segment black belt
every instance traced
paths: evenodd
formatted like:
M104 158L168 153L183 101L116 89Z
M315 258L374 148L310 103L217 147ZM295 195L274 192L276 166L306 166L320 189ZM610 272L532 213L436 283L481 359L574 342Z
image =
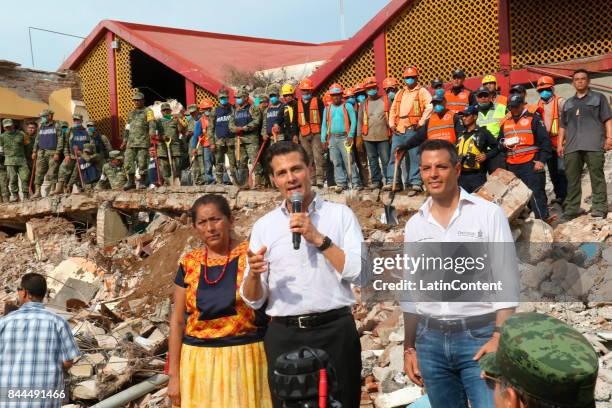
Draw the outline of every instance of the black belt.
M458 319L445 320L433 318L423 318L423 324L429 329L445 332L457 332L465 330L477 329L486 326L495 321L496 317L496 313L490 313L488 314Z
M292 326L304 329L320 326L335 320L346 315L351 315L351 308L348 306L320 313L315 313L296 316L273 316L271 321L283 324L287 326Z

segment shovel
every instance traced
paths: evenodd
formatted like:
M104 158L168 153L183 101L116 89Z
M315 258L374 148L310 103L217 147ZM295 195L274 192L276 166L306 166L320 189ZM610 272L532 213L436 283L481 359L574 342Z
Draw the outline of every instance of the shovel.
M181 184L180 179L176 177L176 171L174 163L174 159L171 153L170 144L171 144L171 140L169 137L166 141L165 139L165 143L167 150L168 158L170 166L171 174L171 185L174 186L179 187Z
M399 164L404 154L397 151L396 150L395 155L394 172L392 184L392 188L389 194L389 203L384 206L385 221L387 225L397 225L399 222L396 213L396 209L392 205L395 196L396 186Z
M248 179L248 185L251 189L253 186L253 173L255 170L258 163L259 163L260 157L267 142L267 138L265 141L264 139L256 157L255 161L252 166L252 168L249 172Z

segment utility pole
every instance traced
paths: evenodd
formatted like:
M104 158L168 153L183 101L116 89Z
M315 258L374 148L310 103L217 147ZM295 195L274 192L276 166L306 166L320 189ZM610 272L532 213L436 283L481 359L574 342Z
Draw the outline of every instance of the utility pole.
M343 3L345 2L343 0L339 0L340 16L341 39L342 40L346 40L345 24L344 7Z

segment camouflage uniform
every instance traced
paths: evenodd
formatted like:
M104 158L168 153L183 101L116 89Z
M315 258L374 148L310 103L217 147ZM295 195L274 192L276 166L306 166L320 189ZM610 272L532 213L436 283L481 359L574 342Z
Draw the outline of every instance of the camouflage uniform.
M158 147L157 152L161 173L166 184L171 184L171 167L170 158L174 167L175 174L175 178L180 178L180 163L184 148L181 136L182 126L176 116L169 119L164 118L157 120L157 127L159 134L160 143ZM170 105L164 102L161 107L162 111L165 109L170 109ZM165 141L169 141L169 147L171 158L168 155L168 146Z
M207 132L208 141L214 146L215 160L216 164L215 171L215 179L218 184L223 183L223 176L225 172L225 155L227 154L229 162L229 171L235 180L236 172L235 143L235 135L229 129L229 121L235 108L228 102L226 105L221 105L213 109L209 117ZM220 99L229 97L228 91L224 89L220 89L218 96Z
M126 190L134 187L134 179L136 172L136 166L139 170L139 174L146 176L149 163L149 154L148 150L151 144L151 138L155 136L156 127L156 123L152 109L144 107L140 109L134 109L128 113L126 129L124 136L124 143L126 143L125 158L124 166L128 174L128 182L124 188ZM144 99L144 94L137 92L133 95L133 100L137 100Z
M25 156L25 147L24 143L25 135L21 130L13 130L3 132L0 136L0 148L4 155L4 164L7 170L9 179L10 201L16 201L18 196L19 190L18 180L21 180L21 189L24 200L28 198L28 194L30 173ZM2 123L4 127L13 126L12 119L4 119Z
M109 158L109 152L113 149L110 141L106 135L101 134L96 130L94 121L88 121L86 124L92 143L95 145L96 153L100 155L100 159L105 163Z
M85 144L84 149L77 161L80 167L75 170L80 171L79 178L82 178L84 191L93 191L100 177L102 164L102 159L100 154L96 153L96 146L92 143Z
M58 178L58 172L60 167L65 141L65 136L62 124L54 121L46 122L50 112L46 110L41 113L41 123L37 131L36 137L33 146L33 154L36 154L36 167L34 184L35 186L35 193L34 197L39 197L42 184L43 184L45 177L49 183L49 195L55 194L55 189Z
M237 182L240 186L245 183L249 172L248 163L254 164L259 150L259 133L261 121L261 111L257 108L247 102L242 106L236 106L234 111L229 120L229 131L237 135L235 140L240 140L240 157L238 161L238 174ZM257 163L254 173L257 177L254 184L258 184L258 180L262 174L261 164ZM246 90L240 90L235 96L242 97L244 101L248 101L249 95Z
M119 150L114 150L109 152L109 161L103 165L100 179L96 186L96 190L112 189L115 190L123 187L127 180L127 175L122 163L123 159ZM118 165L113 165L112 160L118 160L120 161Z
M91 138L86 129L81 123L72 126L65 135L66 141L64 145L64 156L65 160L61 164L58 177L58 184L56 192L61 194L61 188L64 187L64 192L69 193L72 191L72 187L76 184L80 184L78 169L76 167L78 156L84 149L85 144L91 143ZM72 119L82 121L82 114L75 114ZM75 146L77 151L75 156Z
M576 330L562 321L546 315L535 313L518 313L509 317L502 325L498 351L484 355L479 361L481 368L488 376L505 381L520 394L550 405L568 407L595 407L594 395L598 372L598 356L589 341Z
M190 167L193 183L195 185L204 185L204 161L201 149L198 145L197 141L193 141L196 124L200 117L198 114L198 109L196 105L192 104L187 107L187 110L191 116L187 123L186 132L186 140L189 145L189 157Z
M6 167L4 164L4 160L5 160L3 148L0 145L0 202L9 202L10 197L8 183L8 176Z

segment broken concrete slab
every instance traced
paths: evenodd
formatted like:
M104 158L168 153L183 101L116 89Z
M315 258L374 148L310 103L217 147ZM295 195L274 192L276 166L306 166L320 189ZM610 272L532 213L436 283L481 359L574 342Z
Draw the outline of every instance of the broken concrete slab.
M55 267L49 274L47 280L48 290L52 293L57 294L62 289L69 278L71 278L93 284L99 276L103 274L103 273L94 262L84 258L72 257L65 260Z
M376 408L390 408L403 407L415 401L421 397L422 393L421 388L414 386L409 386L401 389L390 393L384 394L379 394L377 398L375 399L374 404Z
M102 335L97 335L96 334L95 339L101 349L108 350L112 350L116 348L118 346L119 342L116 338L110 335L100 334Z
M73 390L72 395L74 399L89 400L98 399L98 389L97 384L95 379L88 379L90 380L83 381L77 384Z
M543 221L538 219L529 219L520 225L521 233L519 243L517 246L517 254L521 260L535 265L549 255L553 248L553 229L550 225Z
M532 194L531 190L517 177L512 172L502 169L498 169L490 175L487 181L475 194L489 201L491 201L501 206L508 220L512 221L517 218L528 203Z
M128 369L129 359L117 356L111 356L105 367L102 370L104 374L120 375L124 374Z
M100 288L100 287L96 280L95 283L91 283L78 279L68 278L61 289L53 298L50 302L50 305L55 305L61 308L68 308L68 304L70 301L77 300L83 303L85 306L89 305L90 301L94 298Z
M81 363L81 359L80 361L69 369L69 373L71 377L71 380L76 380L88 378L93 375L93 366L86 362Z
M75 227L71 222L62 217L50 216L51 217L39 218L33 218L26 223L26 236L30 242L35 242L40 238L47 237L51 235L60 233L65 234L75 234Z
M125 238L128 234L128 230L120 214L111 207L109 202L104 202L97 211L96 222L96 239L98 246L103 247L103 248L115 244Z

